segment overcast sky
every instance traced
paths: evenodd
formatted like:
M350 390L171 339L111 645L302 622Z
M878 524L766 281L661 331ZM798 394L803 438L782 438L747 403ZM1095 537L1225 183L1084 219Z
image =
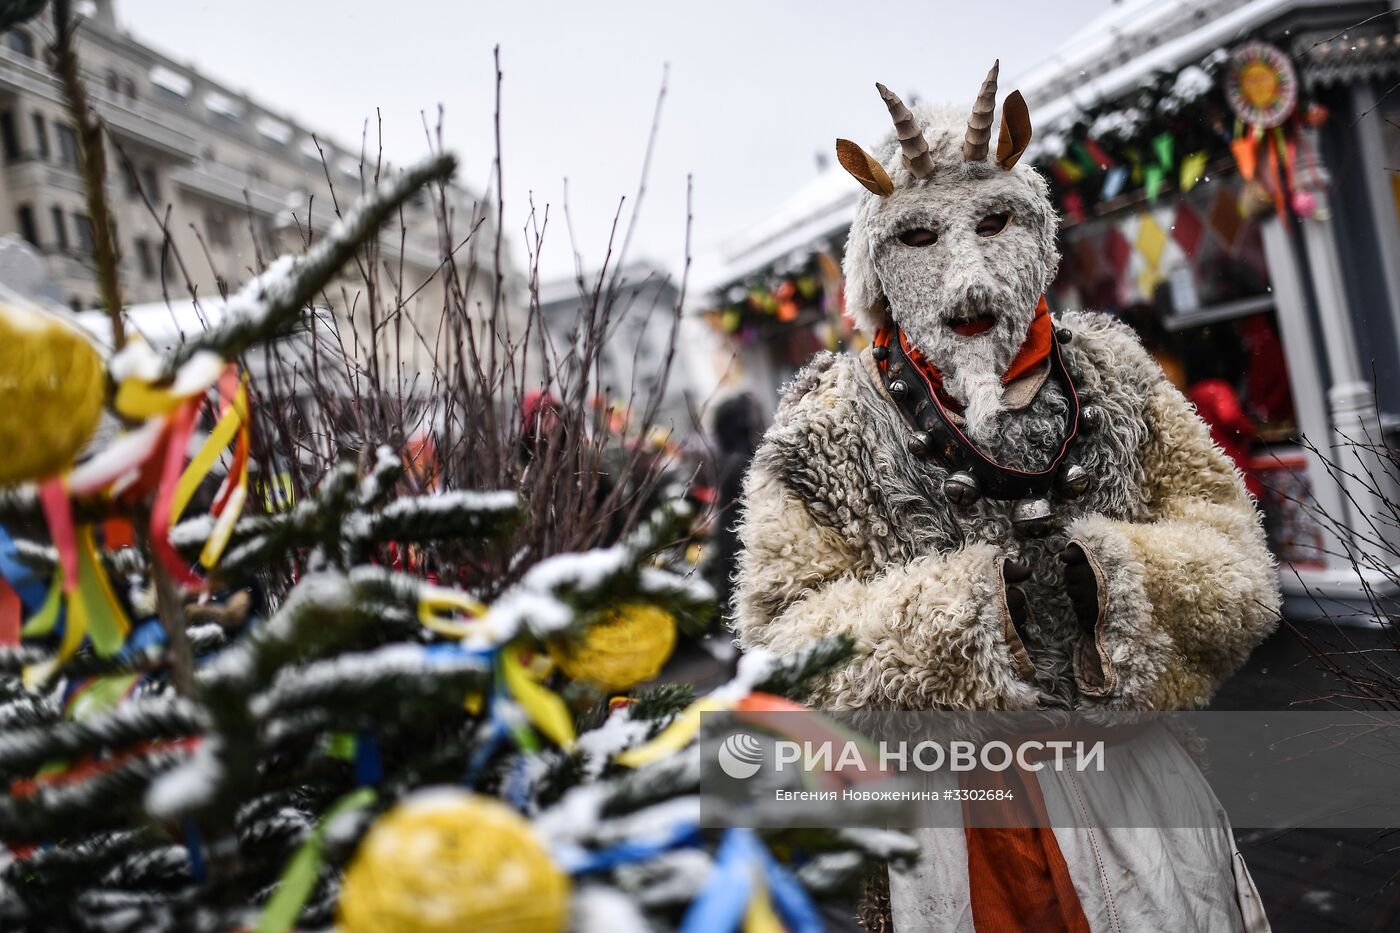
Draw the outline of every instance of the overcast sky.
M599 264L618 199L635 192L664 65L669 64L669 80L642 218L631 251L678 273L684 253L686 177L694 177L692 251L700 260L772 210L816 173L818 153L830 153L837 135L867 143L890 126L873 82L926 99L969 103L992 60L1001 57L1004 93L1016 75L1046 60L1059 43L1111 5L1109 0L922 0L806 0L688 3L369 0L117 0L118 20L137 36L347 145L357 146L365 119L382 110L386 155L402 163L426 151L420 112L445 107L447 142L463 159L463 180L478 191L487 183L493 151L493 45L501 45L506 228L519 234L532 191L537 206L551 205L551 227L540 265L545 279L572 273L574 259L560 213L566 176L575 235L586 266ZM514 255L524 258L518 236Z

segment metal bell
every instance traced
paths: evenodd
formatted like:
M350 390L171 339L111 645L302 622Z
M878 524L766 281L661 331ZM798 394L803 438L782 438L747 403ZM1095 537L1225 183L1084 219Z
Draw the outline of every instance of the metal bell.
M974 475L965 471L959 471L946 477L943 484L943 491L945 496L952 505L959 508L965 508L974 504L981 496L980 484Z
M1097 431L1103 422L1103 412L1101 408L1093 405L1086 405L1081 409L1080 416L1080 426L1087 432Z
M1091 477L1083 467L1077 464L1068 464L1061 469L1057 478L1058 491L1061 497L1070 500L1077 499L1088 491L1091 481Z
M1067 344L1071 342L1073 338L1073 333L1067 327L1057 327L1055 330L1055 336L1059 343L1063 344Z
M919 458L925 457L932 451L932 439L928 433L921 431L912 434L907 443L907 448L912 455Z
M909 388L906 382L901 379L895 379L889 383L888 389L891 394L897 398L902 398L908 393Z
M1045 498L1019 500L1014 508L1011 519L1017 533L1024 537L1037 538L1046 536L1051 529L1053 512L1050 502Z
M876 346L872 348L872 356L876 361L883 362L889 358L889 351L888 347L882 346Z

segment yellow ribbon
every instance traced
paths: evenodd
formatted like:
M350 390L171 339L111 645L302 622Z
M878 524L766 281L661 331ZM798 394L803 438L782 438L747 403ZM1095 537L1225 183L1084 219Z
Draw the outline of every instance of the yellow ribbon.
M171 413L184 401L202 392L217 380L225 365L216 355L205 351L186 362L171 380L150 380L137 375L129 375L119 383L113 402L118 413L129 419L144 420ZM153 353L147 346L133 346L141 340L137 337L129 348L141 355L153 357Z
M247 377L245 373L230 406L223 413L200 449L188 464L178 480L171 508L171 526L177 522L200 484L212 469L219 456L236 437L247 416Z
M101 657L110 657L120 652L131 626L101 562L91 525L79 525L75 534L78 556L78 584L66 601L67 613L58 653L51 661L26 667L22 673L23 683L33 689L47 681L62 663L77 651L85 636L91 640L94 651ZM63 570L58 568L43 605L25 622L21 635L27 637L41 636L53 632L63 605Z
M761 876L755 879L755 887L744 917L743 933L785 933L785 929L774 908L765 882Z
M126 378L119 384L114 401L114 405L119 413L128 418L144 420L171 412L188 396L178 396L167 387L135 378Z
M702 722L701 715L706 712L718 712L730 708L732 702L703 697L694 702L684 710L657 736L640 746L619 753L613 760L624 767L639 768L674 753L689 744L698 732Z
M425 586L420 589L418 613L420 623L430 630L445 637L459 640L471 634L477 626L477 620L488 610L484 604L461 592L444 587ZM467 619L455 618L454 614L460 613L472 618Z
M200 564L207 569L212 569L218 562L228 544L235 525L243 510L247 497L248 469L245 465L223 511L216 520L214 527L201 552L199 559Z
M451 639L460 640L470 635L477 626L479 618L487 611L486 605L461 592L445 587L425 585L420 589L418 611L420 624L438 634ZM484 695L478 691L469 691L464 698L463 707L472 715L479 715L484 707ZM465 614L469 619L455 618L453 614Z
M535 676L527 668L522 658L524 647L518 644L506 647L501 653L500 664L506 687L537 729L553 742L566 750L572 750L575 743L575 734L572 717L566 704L558 695L535 680Z

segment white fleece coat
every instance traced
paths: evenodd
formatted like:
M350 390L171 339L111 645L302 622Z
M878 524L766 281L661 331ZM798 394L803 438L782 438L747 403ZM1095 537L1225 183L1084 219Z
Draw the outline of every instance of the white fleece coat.
M841 709L1013 710L1034 708L1173 710L1200 708L1276 624L1279 602L1275 570L1256 510L1229 458L1211 443L1208 429L1126 328L1101 315L1074 313L1058 321L1074 335L1062 352L1083 402L1103 411L1102 425L1076 445L1075 456L1095 480L1091 491L1075 502L1056 502L1057 529L1045 539L1020 539L1011 531L1010 503L981 499L971 510L955 511L940 493L944 469L905 450L908 430L879 385L868 357L826 355L815 360L790 386L747 478L734 615L739 645L788 652L822 637L846 632L857 641L858 656L819 687L815 705ZM1268 929L1222 818L1221 828L1201 835L1112 830L1097 840L1083 830L1056 831L1095 930ZM927 929L967 929L965 862L958 863L959 848L932 831L918 873L891 882L896 916L931 918ZM1067 400L1048 382L1023 409L1004 413L992 454L1009 466L1043 468ZM1101 613L1091 637L1083 637L1063 588L1058 552L1072 539L1083 544L1098 578ZM1010 622L1000 567L1008 557L1032 564L1033 576L1024 586L1035 616L1023 642ZM1208 859L1192 883L1163 889L1152 878L1180 858ZM930 897L945 898L934 924Z

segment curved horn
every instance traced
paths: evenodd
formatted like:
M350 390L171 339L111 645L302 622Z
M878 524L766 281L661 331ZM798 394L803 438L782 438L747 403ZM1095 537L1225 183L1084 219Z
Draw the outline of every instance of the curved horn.
M963 150L964 160L970 162L984 160L989 152L990 128L994 115L999 67L999 59L994 63L982 85L968 121Z
M877 83L876 86L892 117L906 165L912 174L918 179L925 179L933 175L935 168L934 161L924 136L911 112L898 97L882 84Z

